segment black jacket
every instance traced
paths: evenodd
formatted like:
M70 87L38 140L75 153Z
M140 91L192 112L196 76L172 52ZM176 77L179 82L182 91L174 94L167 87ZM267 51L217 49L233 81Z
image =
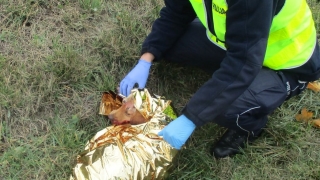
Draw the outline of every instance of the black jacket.
M280 10L285 0L227 0L228 7L226 23L227 31L225 37L225 41L227 48L226 56L222 62L220 67L204 85L197 91L183 110L183 113L198 126L202 125L214 119L218 114L217 112L221 112L246 90L259 72L262 67L264 57L270 28L273 16ZM195 19L196 15L189 1L187 0L165 0L165 6L160 13L160 17L154 23L151 32L146 39L143 44L141 53L150 52L155 56L155 61L160 60L166 52L184 32L188 24ZM317 54L310 59L306 64L296 69L284 70L297 76L299 80L306 81L312 81L320 78L320 59L319 50L317 47Z

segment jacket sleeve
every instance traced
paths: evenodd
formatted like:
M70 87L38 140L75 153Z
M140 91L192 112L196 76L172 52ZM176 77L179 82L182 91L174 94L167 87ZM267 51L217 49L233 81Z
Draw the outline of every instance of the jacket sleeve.
M165 7L162 8L160 12L160 18L156 19L152 27L151 33L147 37L144 42L142 46L141 54L148 52L152 53L155 57L154 61L161 60L162 56L175 42L183 33L190 22L195 19L196 15L189 1L187 0L165 0Z
M218 112L225 112L227 107L243 93L247 89L261 69L266 49L267 40L273 16L273 1L267 0L227 0L228 4L228 10L226 14L226 27L227 31L225 37L225 41L227 49L226 56L223 60L220 67L212 76L193 96L183 110L182 113L190 119L198 126L202 125L215 119L219 115Z

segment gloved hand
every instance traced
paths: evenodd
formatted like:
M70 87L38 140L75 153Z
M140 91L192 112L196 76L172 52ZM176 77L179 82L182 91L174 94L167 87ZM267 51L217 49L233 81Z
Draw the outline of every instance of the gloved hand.
M176 149L180 149L183 144L185 143L196 127L194 123L185 116L183 115L182 115L178 117L178 118L171 122L163 129L158 133L159 136L163 136L163 139Z
M136 83L138 83L138 88L141 89L145 87L148 77L151 64L151 63L141 59L138 62L138 63L126 76L121 82L120 85L120 93L125 96L128 96Z

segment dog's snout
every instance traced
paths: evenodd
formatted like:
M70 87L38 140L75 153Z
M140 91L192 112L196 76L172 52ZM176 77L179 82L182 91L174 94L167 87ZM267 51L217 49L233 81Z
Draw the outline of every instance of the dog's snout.
M111 113L107 115L110 120L114 119L114 115Z

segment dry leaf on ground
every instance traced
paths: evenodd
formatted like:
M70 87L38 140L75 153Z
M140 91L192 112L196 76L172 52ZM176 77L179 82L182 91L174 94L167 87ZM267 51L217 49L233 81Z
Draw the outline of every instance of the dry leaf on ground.
M308 122L311 118L312 120L313 113L308 111L306 108L304 108L301 110L301 114L297 114L295 117L297 121L301 121Z
M313 82L309 82L307 86L308 89L310 89L315 92L319 92L320 90L320 82L315 81Z
M313 113L309 111L305 108L304 107L301 111L301 114L297 114L295 117L297 121L301 121L307 123L311 123L314 127L319 128L320 128L320 119L312 119L313 115Z
M317 128L320 128L320 119L314 119L316 120L312 120L312 125Z

